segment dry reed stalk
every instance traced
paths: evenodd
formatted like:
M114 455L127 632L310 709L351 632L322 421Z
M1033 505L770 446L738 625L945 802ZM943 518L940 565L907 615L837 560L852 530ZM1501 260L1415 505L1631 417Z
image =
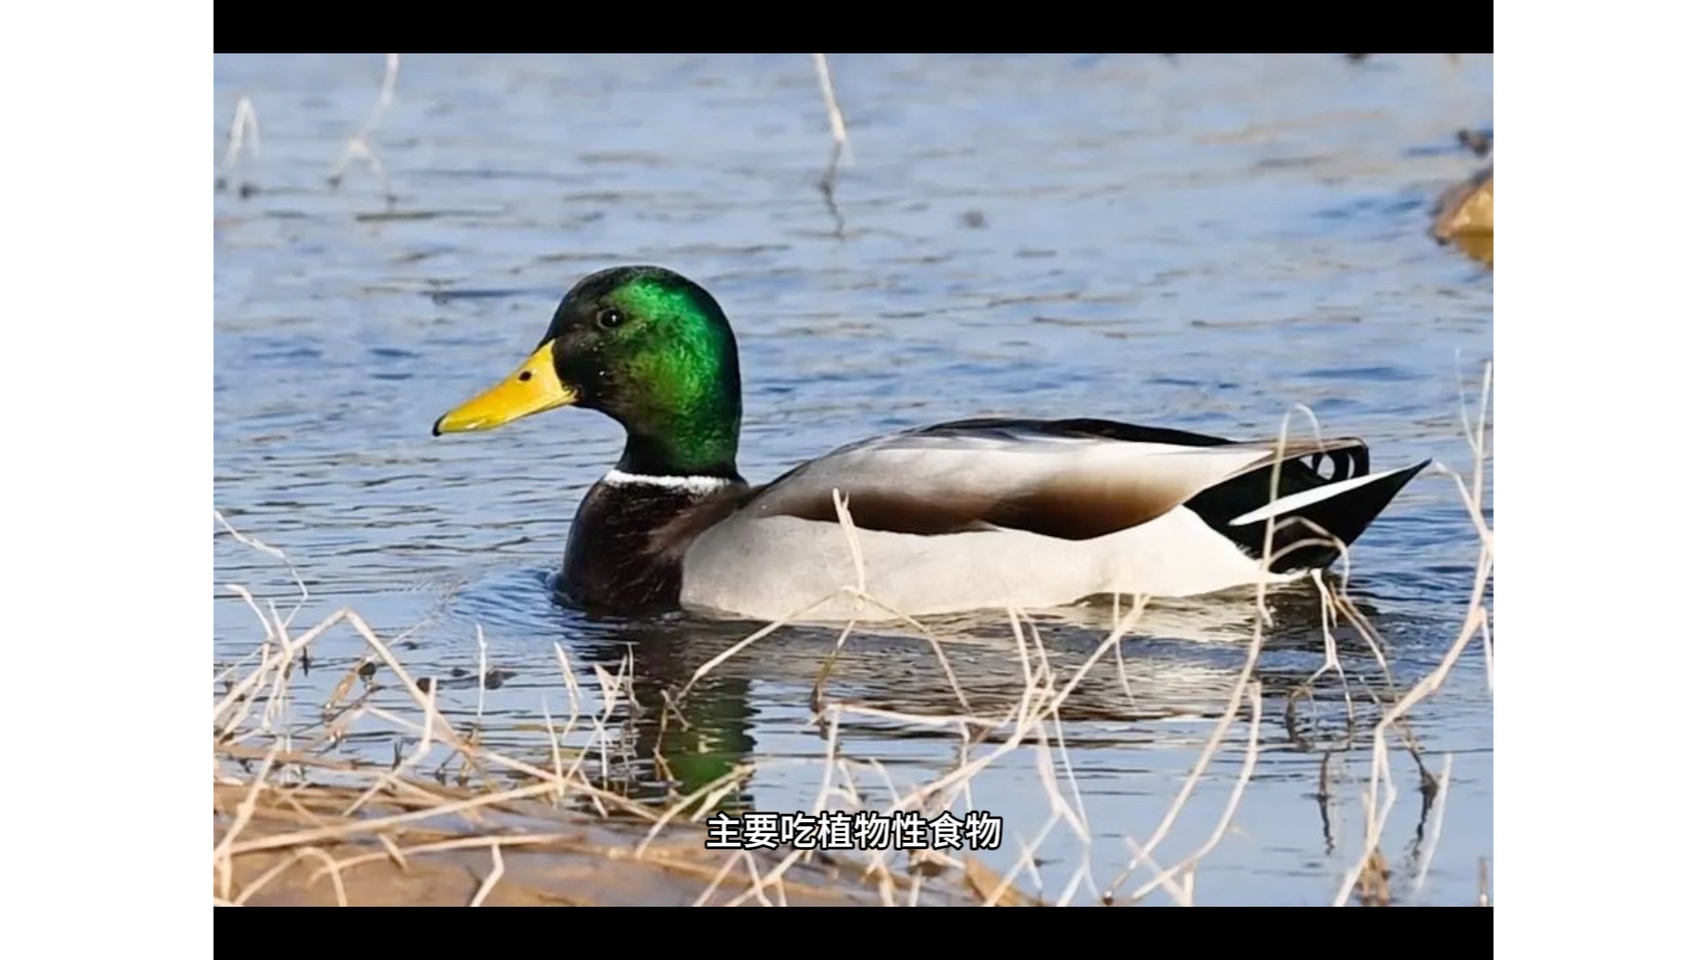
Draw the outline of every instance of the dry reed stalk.
M216 179L216 189L225 189L228 184L227 177L235 168L244 147L248 147L252 164L260 161L261 143L257 114L251 98L247 94L239 96L229 127L226 150L220 165L220 174ZM239 195L246 198L258 190L254 183L247 180L238 185Z
M756 642L797 621L802 617L839 596L849 596L855 600L855 610L845 625L828 662L820 671L811 696L815 712L822 697L822 690L835 655L858 620L866 605L875 607L919 631L931 647L955 696L963 709L970 711L970 705L946 655L939 637L922 623L868 593L865 588L866 576L863 554L859 546L857 530L848 509L848 498L838 490L832 490L832 503L837 515L839 525L848 543L855 574L855 583L830 592L785 616L768 624L729 646L696 669L675 695L678 699L686 696L697 683L719 666Z
M1253 679L1246 688L1250 703L1249 735L1244 760L1221 816L1209 837L1195 850L1184 859L1132 894L1130 900L1137 902L1167 879L1183 871L1190 876L1197 866L1221 841L1229 827L1252 776L1259 753L1261 710L1261 682ZM1179 902L1183 905L1191 905L1190 889L1186 888Z
M247 546L274 557L284 563L300 594L299 602L285 622L289 623L310 598L309 590L294 562L283 550L272 546L256 538L236 530L221 511L215 508L214 516L233 538ZM251 599L250 606L255 607Z
M1454 755L1447 753L1445 757L1441 774L1438 781L1439 787L1433 802L1432 821L1429 826L1429 835L1419 855L1419 864L1412 888L1412 898L1420 896L1442 832L1452 765Z
M576 780L576 771L570 770L561 781L552 773L533 765L484 748L472 752L475 758L487 760L495 765L538 780L548 787L572 792L576 795L596 804L602 814L608 813L607 807L651 821L655 815L649 809L628 799L593 786L584 779ZM374 715L390 719L401 729L414 733L421 733L422 727L375 709Z
M927 727L950 728L960 728L964 731L969 727L977 727L984 730L1000 729L1012 720L1012 715L999 718L982 717L973 715L932 715L890 710L859 703L839 702L829 705L844 715L868 717Z
M1063 689L1048 698L1044 708L1024 718L1006 744L975 762L961 766L944 777L905 797L898 797L887 812L891 815L903 809L925 807L929 797L945 792L969 780L996 759L1015 749L1036 730L1043 718L1052 714L1059 723L1059 706L1112 644L1118 640L1144 607L1136 604L1128 617L1080 669ZM788 854L775 868L756 880L749 890L730 901L728 905L737 905L749 898L763 899L763 889L777 883L789 868L813 851L806 849L796 849ZM986 890L987 903L1005 901L1017 870L1030 863L1031 843L1017 862L1014 873L1002 878ZM1061 818L1072 816L1072 810L1055 788L1051 791L1052 815L1041 835L1046 835ZM828 791L827 777L815 802L815 812L823 810ZM1077 828L1088 843L1089 833L1083 822L1082 800ZM916 874L909 891L909 900L916 902L919 878ZM1022 659L1029 659L1029 650L1021 638ZM832 738L826 763L834 757L834 742ZM844 524L851 523L843 511ZM1023 700L1030 702L1032 698L1028 694Z
M953 789L977 775L997 760L1019 747L1029 735L1033 727L1060 706L1101 658L1125 635L1143 608L1139 606L1133 609L1096 649L1069 681L1058 690L1051 690L1046 703L1029 714L1016 719L1014 728L1009 737L992 751L920 788L903 798L888 812L892 814L903 810L920 806L926 797Z
M288 686L267 683L286 671L297 655L336 624L348 622L373 651L368 659L385 663L423 712L424 722L417 725L379 707L368 707L362 712L420 736L419 748L398 770L376 770L356 764L300 755L289 748L289 729L271 733L272 745L266 752L234 742L215 741L217 783L219 755L241 760L260 758L260 769L246 785L230 825L215 847L217 902L241 904L285 868L307 856L324 859L333 877L338 902L348 903L338 871L342 866L313 844L369 833L386 849L375 856L405 863L403 853L384 831L423 819L496 808L543 793L584 793L631 814L648 815L644 808L564 776L560 758L554 762L555 774L484 751L474 751L461 742L436 708L436 680L422 692L404 667L359 616L347 609L339 610L299 636L290 636L287 618L265 616L250 596L244 597L268 633L255 652L242 660L258 659L250 674L233 682L214 710L215 721L227 720L224 733L230 734L250 715L257 696L267 702L261 721L266 730L275 705L289 695ZM328 824L269 781L269 775L287 763L374 776L374 782L353 803L333 813L347 815L383 790L396 802L414 793L416 809L395 815L350 823ZM424 758L436 736L463 751L542 780L536 785L456 800L443 799L403 778L405 769ZM316 827L247 841L239 840L255 813L258 798L268 789L280 802ZM231 894L232 859L248 853L297 846L295 854L253 882L234 899ZM288 555L225 524L229 532L247 545L290 564ZM293 574L306 599L307 591L292 565ZM339 700L351 684L340 682Z
M839 709L831 708L828 734L826 741L824 762L819 791L815 797L812 812L816 814L827 810L827 802L832 787L833 775L837 768L838 744L841 713Z
M459 837L397 847L393 841L386 851L360 854L333 861L333 865L339 869L349 869L369 863L388 859L405 866L412 855L476 848L557 845L574 849L574 844L566 840L565 835L560 833L523 833ZM317 879L326 871L321 871L311 876L310 881ZM384 833L376 835L376 839L388 839Z
M850 165L853 161L852 151L848 141L844 117L835 93L826 54L816 53L813 57L833 140L841 147Z
M546 781L560 782L559 778L540 768L467 743L438 713L429 694L420 690L419 685L366 623L352 611L341 611L343 616L383 662L402 681L401 686L416 702L427 718L426 726L417 726L377 707L369 708L369 713L378 718L388 720L401 729L419 733L424 741L430 738L433 729L472 766L479 770L479 761L484 759L504 768ZM578 764L566 776L574 776L578 771ZM613 795L605 795L600 791L601 799L615 799ZM435 686L437 681L429 680L429 686Z
M705 906L714 892L720 889L727 875L740 860L740 856L736 855L728 858L722 869L715 874L701 895L692 904L697 907Z
M1147 841L1136 849L1125 868L1104 891L1103 903L1113 903L1118 890L1142 864L1154 865L1153 853L1170 832L1185 804L1193 793L1236 716L1248 685L1252 683L1256 664L1263 646L1263 626L1270 620L1265 602L1268 583L1260 578L1256 585L1255 605L1258 613L1245 659L1226 707L1173 802ZM1283 418L1276 444L1276 455L1270 469L1269 504L1279 499L1280 472L1286 461L1281 454L1287 449L1293 411L1289 409ZM1271 513L1265 520L1261 569L1268 569L1276 557L1273 547L1278 518ZM1344 544L1314 524L1308 524L1323 540L1306 539L1288 549L1321 542L1335 547L1349 568L1349 552ZM1318 446L1324 442L1318 419L1307 406L1296 407L1309 418ZM1144 885L1131 899L1135 902L1163 881L1159 879ZM1243 793L1244 782L1235 785L1234 806ZM1230 821L1234 807L1228 807L1224 819ZM1177 868L1157 876L1171 878ZM1188 858L1187 863L1195 864L1195 858ZM1253 724L1253 738L1258 733Z
M486 750L473 748L458 742L454 731L437 711L433 695L436 690L436 681L429 681L429 690L424 693L361 619L350 611L341 611L327 621L349 620L359 633L370 643L402 681L401 685L421 706L426 717L425 724L415 724L382 708L370 707L366 712L375 718L388 721L400 729L420 736L422 745L403 767L419 761L433 741L432 736L435 731L454 746L459 747L472 762L487 760L512 771L530 776L554 785L560 790L566 790L573 786L577 793L585 791L607 803L614 803L632 813L641 808L620 798L583 784L570 784L570 774L560 775ZM397 771L381 773L380 788L397 779Z
M243 905L260 890L299 861L314 853L324 853L316 848L303 848L295 851L289 859L282 858L271 867L244 887L234 898L229 901L230 905Z
M504 874L504 865L500 845L496 843L491 843L491 851L493 862L493 870L485 879L474 895L469 906L476 907L481 905Z
M478 655L478 674L476 680L476 693L477 701L474 728L477 733L483 728L485 693L487 688L489 666L487 654L487 645L481 625L477 623L475 626Z
M370 141L370 137L394 100L396 85L400 64L400 54L390 53L386 55L386 66L378 98L366 121L348 140L343 151L328 177L329 185L335 190L340 186L345 172L351 162L357 159L365 159L380 181L388 207L394 205L397 199L384 165Z
M684 811L697 804L698 809L691 819L697 819L705 814L724 796L738 787L740 782L752 774L757 766L753 764L740 764L679 800L665 811L652 825L636 848L636 854L644 853L653 840Z
M229 128L227 146L221 166L222 170L229 171L236 163L244 146L248 146L252 160L259 161L261 148L257 114L252 101L248 95L242 95L237 102Z
M1483 381L1484 398L1475 434L1467 439L1475 456L1474 480L1467 487L1461 474L1442 465L1438 468L1453 478L1478 534L1480 553L1464 620L1457 636L1439 664L1384 713L1374 728L1369 783L1361 795L1365 810L1365 838L1361 855L1346 873L1334 901L1336 906L1346 905L1374 857L1396 797L1392 784L1386 737L1388 728L1402 723L1406 714L1418 703L1439 690L1472 639L1488 636L1485 594L1492 572L1494 549L1493 533L1482 514L1483 474L1486 451L1487 400L1491 393L1492 362L1485 367ZM1388 792L1377 808L1377 800L1384 782Z
M1110 902L1116 897L1116 892L1144 861L1149 859L1170 832L1198 784L1236 716L1246 688L1251 681L1262 644L1261 624L1259 620L1252 640L1248 646L1246 659L1234 687L1234 692L1194 765L1168 809L1147 840L1135 850L1127 865L1104 892L1104 902ZM1147 885L1140 890L1147 893L1154 885ZM1136 902L1137 893L1130 898Z
M566 720L562 736L567 737L574 730L581 711L579 685L575 677L568 655L560 643L553 641L554 652L570 703L570 712Z
M311 767L342 772L357 772L367 769L355 761L328 759L295 752L288 752L280 750L277 755L278 762L307 767ZM217 751L234 759L261 760L273 751L235 744L220 744Z
M1132 610L1062 689L1054 691L1052 681L1047 692L1026 690L1015 730L1006 742L978 760L963 765L905 797L896 797L887 812L891 815L904 809L925 807L929 798L963 785L997 759L1015 749L1029 737L1045 717L1052 715L1059 721L1059 707L1112 645L1118 642L1143 610L1143 604L1135 604ZM762 888L778 881L784 872L811 851L796 849L745 893L730 901L731 906L762 895ZM1004 899L1008 894L1012 878L1003 878L982 893L993 902ZM1068 808L1057 790L1052 796L1061 803L1044 832L1052 828ZM1023 704L1030 704L1034 699L1044 701L1044 706L1025 715ZM1022 662L1029 664L1030 652L1021 635L1020 646ZM909 900L916 902L919 879L916 875L909 891ZM1030 858L1022 856L1020 863L1025 864ZM1031 673L1027 666L1027 677L1038 676ZM819 802L825 797L821 790ZM896 794L891 781L891 792Z
M215 708L215 721L255 690L327 630L341 622L348 622L373 651L372 657L385 664L402 681L400 685L423 711L424 722L416 725L380 707L367 707L364 713L420 736L419 748L401 767L405 769L424 758L438 735L476 762L485 759L542 781L542 787L529 787L469 800L438 804L427 815L470 810L548 789L562 795L570 791L589 794L629 813L647 814L642 807L563 776L559 759L556 773L485 751L478 751L461 742L436 708L436 681L429 681L424 692L360 616L345 608L334 613L303 634L292 638L280 618L262 618L269 637L262 642L260 662L248 676L235 683ZM235 842L253 811L253 800L281 759L307 766L377 774L375 783L342 813L347 815L380 791L418 792L436 803L440 799L402 779L402 770L375 771L355 765L301 756L288 749L288 732L275 735L272 747L264 753L240 744L215 741L215 751L241 760L261 755L262 769L249 786L247 804L240 804L237 818L217 849L219 858L279 844L305 842L331 834L310 832L243 844ZM287 555L225 524L238 540L289 563ZM226 733L243 720L247 709L228 720ZM275 685L267 697L271 703L287 693ZM372 821L361 829L371 829Z
M1131 708L1137 709L1137 699L1133 691L1126 668L1121 646L1117 644L1115 648L1116 672L1117 678ZM1112 598L1112 616L1115 623L1120 621L1120 595L1117 591Z
M263 654L261 664L244 679L234 684L213 711L213 720L217 724L221 715L241 700L245 708L229 719L220 733L221 738L229 736L247 715L249 702L246 695L276 672L286 669L296 656L332 627L353 615L349 610L338 610L295 639L284 637L279 641L281 650L275 655L270 652L271 639L263 642ZM283 628L275 622L267 626L270 638L274 631Z
M815 67L833 141L832 153L826 169L819 182L819 189L836 224L836 236L841 237L845 231L845 223L835 199L835 192L840 164L844 156L851 165L853 161L851 146L848 140L844 117L834 90L826 54L818 53L813 55Z
M1044 881L1036 870L1034 853L1052 830L1055 822L1065 821L1082 843L1084 862L1069 887L1076 888L1081 878L1090 881L1090 849L1093 839L1089 817L1071 760L1059 712L1060 702L1052 704L1048 719L1053 722L1054 740L1050 739L1049 724L1040 724L1036 729L1038 750L1035 754L1039 777L1051 804L1051 822L1022 851L1016 866L1023 864L1030 870L1033 881L1040 889ZM1057 752L1073 797L1071 803L1062 792L1054 769ZM1045 657L1041 637L1034 622L1027 617L1041 659ZM1004 879L1009 886L1017 873L1011 871ZM1010 609L1010 619L1017 619L1018 612ZM1117 639L1113 648L1118 652L1120 644ZM985 902L992 904L997 901L992 897Z
M548 703L547 704L542 696L541 707L545 722L547 734L549 738L553 765L553 771L558 782L562 783L565 779L560 743L553 722ZM556 797L557 802L561 803L564 798L564 794L560 792Z
M263 850L306 845L326 840L340 839L367 833L375 833L390 827L549 794L555 785L542 783L475 797L379 818L361 820L332 826L281 834L229 846L226 852L231 856ZM264 783L257 777L256 784Z
M847 509L847 497L837 488L832 488L832 502L854 563L856 578L855 591L857 596L862 597L866 594L866 573L863 555L856 532ZM838 637L834 647L824 663L814 683L810 700L814 714L823 712L823 692L837 657L863 611L865 601L857 599L854 613L848 620ZM818 60L822 63L821 53Z
M276 748L262 762L261 769L237 809L232 825L214 849L214 862L220 878L221 896L229 900L232 875L232 860L236 840L255 813L257 798L265 782L265 775L272 767L277 755Z

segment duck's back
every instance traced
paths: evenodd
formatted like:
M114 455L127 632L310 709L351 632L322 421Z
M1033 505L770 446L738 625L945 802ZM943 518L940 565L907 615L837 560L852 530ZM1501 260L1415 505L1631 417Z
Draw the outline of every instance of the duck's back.
M1050 608L1104 592L1188 597L1261 582L1282 582L1338 558L1336 549L1278 552L1320 528L1348 544L1422 465L1371 475L1365 444L1352 437L1249 442L1102 420L1029 420L986 418L952 422L849 444L805 464L741 498L737 509L704 526L685 554L679 591L683 606L765 620L801 617L843 620L859 606L843 589L860 585L892 613L915 616L1008 606ZM1264 569L1265 524L1255 522L1277 480L1276 515L1298 516L1316 525L1289 526L1275 535L1273 567ZM844 529L834 502L843 498L853 530ZM867 603L862 615L884 617L884 610Z

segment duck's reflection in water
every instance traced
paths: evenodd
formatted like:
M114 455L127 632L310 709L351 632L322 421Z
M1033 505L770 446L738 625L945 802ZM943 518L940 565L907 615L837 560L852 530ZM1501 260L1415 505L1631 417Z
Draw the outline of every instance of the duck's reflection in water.
M1134 625L1117 644L1106 643L1116 621L1131 610L1131 598L1100 598L1075 607L1030 615L1015 623L1002 613L927 621L935 646L914 627L860 625L837 650L840 629L826 625L786 626L728 655L762 625L709 621L682 614L644 620L579 621L565 643L612 675L627 672L632 701L611 720L621 724L626 763L613 770L612 788L639 798L665 800L724 789L718 782L755 760L757 710L796 706L799 728L809 730L823 707L835 708L843 740L867 733L872 741L917 737L961 741L963 726L943 718L974 717L996 730L1032 690L1075 684L1057 708L1065 747L1136 746L1201 738L1201 728L1170 726L1166 720L1218 718L1229 706L1260 623L1256 605L1247 597L1214 601L1148 602ZM1278 743L1313 748L1281 721L1289 694L1323 662L1322 600L1313 588L1270 592L1264 601L1269 615L1260 627L1265 656L1254 673L1275 705L1265 709ZM1335 628L1342 661L1354 664L1363 648L1342 617ZM751 798L732 781L718 806L743 810ZM1375 620L1374 606L1359 600L1358 614Z

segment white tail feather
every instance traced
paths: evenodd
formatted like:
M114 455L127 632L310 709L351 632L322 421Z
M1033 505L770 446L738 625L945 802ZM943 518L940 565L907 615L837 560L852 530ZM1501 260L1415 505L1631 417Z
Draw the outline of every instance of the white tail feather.
M1268 519L1309 505L1336 497L1371 483L1387 478L1404 471L1407 466L1322 486L1281 498L1233 519L1229 526L1239 526Z

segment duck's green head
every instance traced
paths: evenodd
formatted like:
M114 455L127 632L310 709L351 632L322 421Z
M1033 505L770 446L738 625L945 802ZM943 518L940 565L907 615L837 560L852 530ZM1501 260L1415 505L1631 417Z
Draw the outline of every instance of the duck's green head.
M681 275L659 267L627 266L604 270L582 279L563 297L546 334L532 355L505 380L438 419L433 434L494 428L545 410L571 405L603 411L626 427L628 442L619 469L652 475L693 475L734 476L741 413L741 388L735 338L719 305L706 290Z

